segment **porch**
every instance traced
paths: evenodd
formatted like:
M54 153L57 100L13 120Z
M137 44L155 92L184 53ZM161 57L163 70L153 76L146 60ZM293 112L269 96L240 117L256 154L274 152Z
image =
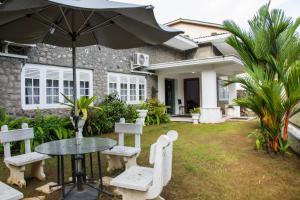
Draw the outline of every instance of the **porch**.
M235 84L225 87L222 85L222 81L230 79L239 74L243 73L243 66L239 58L232 56L217 56L208 58L188 60L156 64L151 66L151 69L156 71L158 78L158 97L160 101L165 103L169 107L168 112L172 115L177 116L176 120L187 121L192 120L188 117L190 109L197 107L201 107L201 112L200 123L217 123L222 122L228 117L240 117L240 108L237 106L233 106L233 100L237 98L237 89Z

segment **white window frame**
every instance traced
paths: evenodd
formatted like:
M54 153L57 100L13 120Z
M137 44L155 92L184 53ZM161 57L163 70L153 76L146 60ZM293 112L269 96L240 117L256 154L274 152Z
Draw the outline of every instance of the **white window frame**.
M222 86L221 82L225 80L221 79L217 79L218 81L217 86L218 84L218 97L219 101L228 101L229 99L229 87L227 86L223 87L225 86ZM221 92L224 88L225 89L227 90L227 97L224 97Z
M21 99L22 109L26 110L41 109L65 108L69 107L60 103L64 103L64 97L60 94L65 92L64 91L64 72L72 72L72 68L66 67L61 67L48 65L34 64L25 64L22 70L21 75ZM40 85L40 103L38 104L26 104L25 99L25 70L30 68L33 69L38 69L40 73L39 75ZM49 104L46 103L46 71L49 70L54 70L59 72L59 103ZM77 97L80 97L80 80L81 82L80 75L82 73L88 73L89 75L89 90L90 88L89 97L93 96L93 70L87 69L78 69L76 70L77 76Z
M117 84L117 88L116 91L118 95L119 98L121 98L121 83L123 83L121 80L125 78L128 80L126 81L127 87L127 99L126 103L129 104L138 104L142 102L142 101L146 101L147 97L147 82L145 76L139 75L126 74L120 73L108 72L107 83L107 94L111 93L110 92L109 84L111 83L115 83ZM139 84L142 83L143 83L145 88L144 89L145 92L143 100L139 100ZM135 100L131 100L130 86L131 84L135 84L136 85L135 89L136 89L135 93L136 97ZM109 81L112 80L112 79L117 81ZM113 78L110 77L112 76Z

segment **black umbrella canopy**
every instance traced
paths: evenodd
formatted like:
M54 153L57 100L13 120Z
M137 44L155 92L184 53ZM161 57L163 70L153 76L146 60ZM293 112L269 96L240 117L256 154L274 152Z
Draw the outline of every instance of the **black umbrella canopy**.
M116 49L121 49L139 47L147 44L154 45L160 44L182 32L166 27L160 26L155 19L152 6L145 6L116 2L105 0L53 0L49 1L43 0L9 0L0 6L0 39L12 41L20 43L45 43L57 46L70 47L74 46L79 47L93 45L97 44Z
M44 43L64 47L72 47L72 51L73 81L76 83L76 47L88 46L97 44L116 49L121 49L138 47L148 45L146 44L155 45L160 44L168 40L182 32L158 24L155 19L152 6L144 6L132 4L122 3L105 0L10 0L6 0L0 7L0 40L6 40L21 43L25 43L29 44L36 43ZM79 116L77 104L76 84L74 84L73 94L75 113L74 119L76 132L78 132L78 124Z

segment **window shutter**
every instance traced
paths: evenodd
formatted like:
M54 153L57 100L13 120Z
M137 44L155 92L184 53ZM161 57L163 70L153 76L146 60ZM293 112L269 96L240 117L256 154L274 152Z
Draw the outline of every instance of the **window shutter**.
M59 80L59 71L55 70L47 70L46 73L46 79L55 80Z
M63 74L63 79L66 80L71 80L69 81L73 80L73 76L72 72L64 71Z
M117 81L118 77L114 75L109 75L109 76L108 80L109 78L109 83L117 83Z
M136 84L137 78L135 77L130 77L130 84Z
M80 81L90 81L90 74L86 72L80 72L79 75Z
M123 83L127 83L128 79L127 81L127 77L123 76L121 77L120 78L120 82Z
M39 79L40 77L40 69L34 68L25 68L25 78Z

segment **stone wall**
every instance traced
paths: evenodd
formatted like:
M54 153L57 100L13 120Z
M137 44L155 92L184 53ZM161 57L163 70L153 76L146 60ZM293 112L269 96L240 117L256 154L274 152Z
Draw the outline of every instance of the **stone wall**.
M7 57L0 57L0 95L1 93L0 102L0 106L6 108L9 113L15 115L20 115L22 114L21 105L21 71L24 59L11 58Z
M164 46L151 46L122 50L116 50L104 47L101 47L101 51L96 45L84 48L77 48L77 67L82 68L93 69L94 93L98 98L100 102L107 92L107 72L114 72L131 73L131 63L133 55L136 52L148 54L150 57L150 61L152 64L156 63L173 61L185 59L185 54L181 52L174 50ZM27 115L31 116L34 112L29 110L23 111L21 108L21 68L23 60L12 58L0 57L0 81L1 85L0 90L3 95L0 101L0 106L5 106L8 112L14 115ZM70 48L65 48L48 45L38 44L37 46L28 50L27 54L28 58L27 63L51 65L57 66L72 67L72 52ZM145 75L147 82L147 97L154 97L157 93L157 77L154 75ZM59 109L43 110L47 114L51 113L58 114L66 113L65 110Z

